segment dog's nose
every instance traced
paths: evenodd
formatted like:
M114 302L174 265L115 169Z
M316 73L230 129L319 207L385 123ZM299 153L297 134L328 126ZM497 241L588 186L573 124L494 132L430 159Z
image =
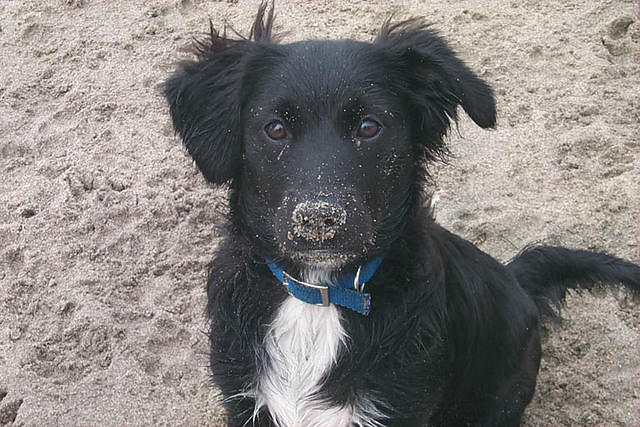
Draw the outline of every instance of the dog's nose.
M293 235L313 242L320 242L332 239L338 231L346 222L346 211L341 207L335 204L325 201L306 201L298 204L295 208L292 215L293 227Z

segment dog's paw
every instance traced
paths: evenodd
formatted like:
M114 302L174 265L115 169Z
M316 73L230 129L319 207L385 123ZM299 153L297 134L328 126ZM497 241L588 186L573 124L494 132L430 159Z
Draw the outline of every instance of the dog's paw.
M6 389L0 386L0 426L8 426L12 424L15 420L17 416L19 409L23 402L23 399L13 399L7 398L8 393Z

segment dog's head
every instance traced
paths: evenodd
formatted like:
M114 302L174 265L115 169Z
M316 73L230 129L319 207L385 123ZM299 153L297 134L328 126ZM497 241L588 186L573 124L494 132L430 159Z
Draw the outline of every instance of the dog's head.
M273 10L267 13L265 4L260 8L249 39L232 40L212 29L209 40L199 44L197 60L182 63L176 74L168 80L165 90L175 128L206 179L217 184L230 182L232 220L265 258L284 260L302 267L337 268L382 253L402 232L406 219L422 189L426 164L447 152L442 139L457 116L459 104L480 127L492 127L495 122L495 105L491 89L463 64L440 37L418 21L410 20L395 24L385 23L374 43L350 41L306 41L283 45L275 43L272 36Z

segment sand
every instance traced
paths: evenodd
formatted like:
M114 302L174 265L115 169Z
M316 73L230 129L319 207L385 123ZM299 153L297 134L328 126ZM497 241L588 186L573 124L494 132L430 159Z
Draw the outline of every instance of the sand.
M219 27L225 21L245 33L258 4L254 1L155 0L146 2L73 0L1 1L0 6L0 389L0 425L223 425L223 415L216 391L208 376L204 281L219 235L217 225L225 209L225 191L206 184L174 135L160 87L179 59L188 57L192 38L207 30L209 18ZM280 1L278 5L279 27L286 32L286 42L307 38L352 38L370 40L386 16L423 16L450 41L463 59L496 89L499 116L497 130L483 131L464 118L449 140L454 155L449 165L433 167L440 199L436 208L439 222L505 262L526 244L541 242L601 250L639 262L638 41L640 30L634 1L366 1ZM536 395L525 416L525 426L639 425L640 389L639 308L622 296L609 294L598 297L571 295L561 326L546 325L543 362Z

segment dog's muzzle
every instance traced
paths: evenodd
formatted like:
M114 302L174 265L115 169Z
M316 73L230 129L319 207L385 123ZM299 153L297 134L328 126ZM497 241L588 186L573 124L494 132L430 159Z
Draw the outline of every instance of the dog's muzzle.
M322 242L332 239L346 223L346 211L338 205L325 201L306 201L298 204L295 208L292 214L293 229L292 236L300 238L312 242Z

